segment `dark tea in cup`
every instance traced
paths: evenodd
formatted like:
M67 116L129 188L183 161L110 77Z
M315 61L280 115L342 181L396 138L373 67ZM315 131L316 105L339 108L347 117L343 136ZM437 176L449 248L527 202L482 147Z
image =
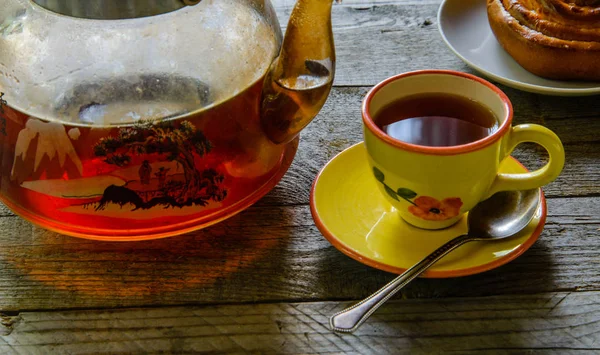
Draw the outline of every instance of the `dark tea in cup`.
M415 145L438 147L462 145L477 141L494 133L499 128L499 121L491 110L483 104L463 96L449 93L433 92L410 95L396 100L383 107L373 118L378 127L388 135L398 140Z

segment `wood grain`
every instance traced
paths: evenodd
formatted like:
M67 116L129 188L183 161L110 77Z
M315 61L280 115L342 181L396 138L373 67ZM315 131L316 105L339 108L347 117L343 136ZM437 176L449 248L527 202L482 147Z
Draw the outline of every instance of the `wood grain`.
M0 244L0 310L13 310L100 307L119 307L230 302L347 299L364 297L390 279L390 274L373 270L341 254L326 241L315 227L307 207L310 187L318 171L337 153L362 139L360 112L360 104L369 87L336 87L318 117L303 133L299 152L292 166L280 184L253 208L218 226L176 238L140 243L111 244L86 241L63 236L37 228L15 216L5 206L0 207ZM521 258L497 270L481 275L453 280L419 280L402 294L406 298L521 293L566 290L596 290L599 283L594 255L599 251L593 236L597 234L598 222L591 211L599 211L598 193L600 119L596 119L600 105L594 98L550 98L505 88L515 107L515 123L533 122L545 125L559 134L567 149L567 163L561 177L544 189L550 198L548 225L539 242ZM344 1L344 7L334 7L336 31L360 41L388 17L413 12L411 23L417 23L421 12L432 12L435 2L425 2L417 7L414 2L402 1L397 3ZM515 155L529 167L539 167L544 159L544 153L530 145L516 150ZM344 20L355 25L341 29L341 11L355 11L353 18ZM352 61L358 72L369 71L359 61L342 55L339 62ZM412 35L437 37L437 32L419 27ZM415 62L431 66L430 57L424 55ZM437 56L451 62L456 60L453 55L444 52ZM411 47L411 53L425 53L421 47ZM341 77L354 74L341 67ZM351 43L337 45L343 52ZM285 12L286 7L276 3L279 12ZM539 286L530 280L541 280Z
M290 206L256 206L223 223L205 230L174 238L145 242L123 243L106 243L82 240L55 234L33 226L17 217L0 219L0 227L4 232L0 257L0 310L91 308L246 302L304 301L358 299L366 296L391 279L392 275L369 268L346 256L331 246L314 226L308 205ZM594 211L600 210L600 201L596 198L555 198L548 201L549 216L545 230L534 246L522 256L507 265L482 274L453 279L424 279L415 281L397 297L414 298L536 293L563 290L599 290L600 280L597 238L600 220Z
M459 299L396 301L388 303L376 313L355 334L335 334L328 329L328 316L350 304L329 302L307 303L256 304L222 306L123 310L20 313L6 318L0 327L0 352L4 354L24 354L62 353L75 354L115 353L214 353L359 354L425 354L449 352L487 354L573 354L592 354L600 351L600 294L593 292L567 293L560 292L547 294Z
M362 1L352 2L343 1L344 6L335 5L332 17L337 56L335 86L370 86L390 76L403 72L421 69L458 69L470 72L471 70L458 59L445 45L437 29L437 12L440 1L425 1L417 5L416 2L382 3ZM280 17L282 25L287 23L287 18L283 13Z
M361 141L360 104L369 87L392 75L414 69L441 68L473 72L446 48L438 33L436 15L440 0L346 0L334 6L333 19L338 61L335 87L317 119L304 131L296 160L279 185L256 205L219 225L175 238L133 243L104 243L71 238L37 228L0 206L0 354L89 353L261 353L420 354L455 352L463 354L591 354L600 352L600 265L598 239L600 232L600 101L595 97L561 98L525 93L501 85L515 107L515 124L530 122L547 126L559 135L565 146L567 161L562 176L545 188L549 213L546 228L534 246L513 262L486 273L454 279L417 279L383 308L355 335L335 335L326 328L327 317L357 299L365 297L395 276L368 267L342 254L324 239L313 223L308 204L309 189L316 175L328 160L350 145ZM545 161L545 152L527 143L513 154L529 168L540 167ZM286 23L294 0L274 0L282 25Z

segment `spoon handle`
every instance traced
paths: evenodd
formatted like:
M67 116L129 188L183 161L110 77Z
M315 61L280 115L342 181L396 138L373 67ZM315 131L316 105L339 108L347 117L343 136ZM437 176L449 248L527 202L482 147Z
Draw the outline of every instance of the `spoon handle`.
M455 238L440 247L416 264L370 296L358 303L334 315L330 319L330 325L333 330L339 332L345 332L349 333L354 331L365 321L382 305L397 292L422 273L444 256L454 249L467 242L475 239L466 234Z

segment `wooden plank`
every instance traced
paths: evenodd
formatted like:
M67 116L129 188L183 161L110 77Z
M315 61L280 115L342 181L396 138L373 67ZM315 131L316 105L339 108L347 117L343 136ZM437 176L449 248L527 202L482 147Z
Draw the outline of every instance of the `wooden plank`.
M310 185L319 169L332 157L343 149L361 140L359 104L369 87L337 87L317 120L304 132L298 156L283 181L256 206L236 217L210 229L175 238L148 242L115 244L84 241L47 232L16 217L4 207L0 207L0 310L15 310L96 307L121 307L175 304L293 300L345 299L364 297L390 279L391 275L373 270L341 254L326 242L314 226L307 205ZM515 123L530 122L541 123L556 131L567 145L567 165L561 177L545 189L549 199L550 214L547 227L539 242L521 258L499 269L477 276L446 280L419 280L402 294L406 298L424 297L483 295L565 290L597 290L599 284L597 253L598 222L594 212L600 210L598 176L600 122L597 118L600 106L595 98L550 98L505 88L516 109ZM405 44L404 37L412 41L439 41L436 29L418 24L435 14L435 2L426 2L422 7L405 0L394 6L378 1L355 2L346 0L343 7L336 7L334 21L343 40L337 43L343 55L338 57L342 64L338 84L351 85L371 85L391 73L379 68L394 68L390 61L397 59L394 51L381 52L375 58L367 49L375 43L389 43L393 34L399 35L397 46ZM448 68L460 69L463 65L448 52L411 59L407 65L419 63L429 66L440 60L449 60ZM540 163L544 156L529 146L514 153L530 167ZM411 46L409 52L426 54L425 47ZM530 280L540 280L539 286ZM359 9L367 2L367 9Z
M332 21L337 59L335 85L372 85L392 75L406 71L430 68L471 70L446 47L437 29L437 11L441 1L344 1L340 4L333 4ZM275 0L274 3L280 23L285 30L294 1L288 0Z
M291 205L308 203L310 188L317 174L329 160L344 149L362 140L360 133L350 136L330 139L321 137L326 133L319 133L319 137L310 137L304 135L295 161L277 187L268 195L258 202L259 205ZM543 188L547 198L597 196L600 192L600 185L598 181L600 174L600 167L597 162L600 161L600 145L595 143L565 145L566 157L566 164L560 176L553 182ZM516 149L512 155L531 170L541 167L547 160L545 151L535 146L528 144ZM340 126L339 130L347 130L347 127Z
M58 235L33 226L17 217L0 218L1 241L0 256L0 309L5 311L82 308L120 307L251 302L341 300L365 297L392 278L392 274L372 269L346 256L330 245L314 226L308 205L256 206L229 220L205 230L173 238L145 242L113 243L89 241ZM452 279L419 279L406 288L399 297L414 298L508 294L520 294L569 290L599 290L600 280L597 238L600 222L596 211L600 210L600 198L555 198L548 201L549 216L545 231L531 249L509 264L482 274Z
M393 301L385 305L354 334L335 334L328 329L328 317L351 303L293 303L119 310L22 313L4 317L0 327L0 352L4 354L88 353L193 353L197 352L311 354L319 353L346 354L424 354L452 352L486 354L574 354L592 354L600 351L600 292L569 293L560 292L544 294L460 299Z
M597 99L583 98L573 101L564 100L522 93L515 90L507 89L509 97L513 98L515 109L514 124L533 123L544 125L558 134L565 145L566 155L566 164L562 174L556 181L545 187L546 194L551 197L566 196L597 196L600 192L598 181L600 174L600 167L596 162L600 160L600 116L596 119L589 119L600 112L600 103ZM336 88L332 92L326 104L318 116L301 135L300 147L294 163L280 186L289 187L288 191L301 192L302 195L291 194L284 197L290 203L306 203L309 188L315 176L328 160L344 149L362 140L362 123L360 111L361 102L369 88ZM545 152L530 145L525 145L517 148L514 155L530 168L540 167L545 160ZM279 196L275 196L279 200L283 200Z
M556 181L544 188L548 197L583 196L595 196L600 194L600 185L597 180L600 175L600 167L596 162L600 160L600 100L591 97L575 98L553 98L524 93L511 89L505 89L515 107L514 124L529 123L542 124L557 133L565 145L567 162L562 174ZM365 87L339 88L333 89L325 105L313 122L302 132L300 147L294 162L275 194L269 195L259 203L278 205L285 204L307 204L310 187L317 173L331 158L344 149L362 140L362 121L360 111L361 103L369 88ZM530 145L517 148L514 155L530 168L540 167L545 160L545 152ZM0 217L15 215L0 202Z

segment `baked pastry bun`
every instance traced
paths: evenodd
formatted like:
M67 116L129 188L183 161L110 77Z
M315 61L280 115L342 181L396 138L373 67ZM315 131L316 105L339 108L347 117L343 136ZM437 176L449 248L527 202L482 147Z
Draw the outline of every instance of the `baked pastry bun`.
M533 74L550 79L569 80L600 80L600 0L487 0L487 12L490 25L495 36L504 49L524 68Z

